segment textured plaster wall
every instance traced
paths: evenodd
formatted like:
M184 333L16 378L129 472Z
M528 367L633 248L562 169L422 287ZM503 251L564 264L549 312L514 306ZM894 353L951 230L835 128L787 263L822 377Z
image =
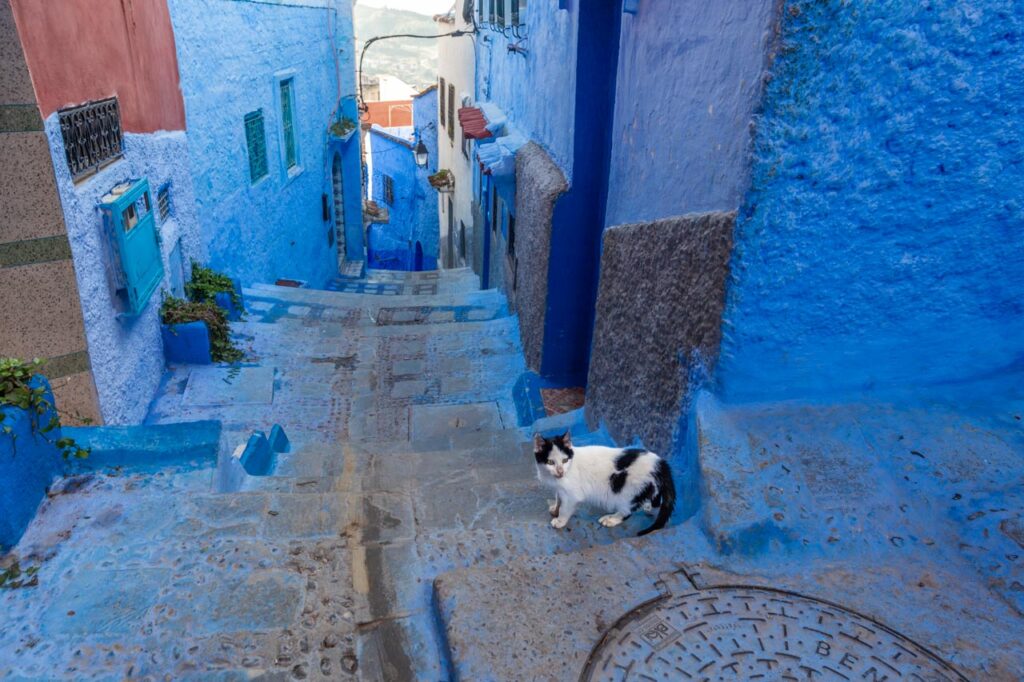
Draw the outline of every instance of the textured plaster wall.
M131 132L151 132L159 130L182 130L185 123L173 34L166 1L128 2L121 0L11 0L43 118L61 108L118 95L124 130Z
M709 3L679 2L675 0L643 0L636 15L624 14L622 18L606 226L650 220L698 211L737 209L742 200L749 177L752 119L759 104L769 49L776 38L778 0L721 0Z
M707 375L718 348L735 212L695 214L609 228L605 233L593 344L586 397L587 417L593 427L602 421L617 442L627 443L639 438L646 446L667 454L671 449L675 428L688 403L690 383Z
M471 159L463 155L461 148L461 126L457 119L457 112L464 96L468 96L471 102L475 102L475 42L472 36L438 39L438 77L455 86L456 101L454 109L456 114L454 143L448 139L446 127L439 127L439 154L438 167L449 169L455 178L455 188L451 196L453 207L454 246L455 260L458 261L458 233L460 221L466 225L467 241L466 266L473 263L472 235L473 217L473 169ZM448 225L447 197L442 197L439 206L440 250L445 254ZM454 13L454 24L438 24L438 30L443 33L455 30L468 30L472 28L463 18L462 13L458 7ZM446 266L454 267L458 262ZM472 141L469 146L472 155Z
M536 372L541 367L549 276L549 262L552 219L557 198L569 188L565 177L556 164L538 144L531 142L521 148L516 155L516 176L517 180L515 253L519 263L518 286L515 296L515 305L520 321L519 325L527 366ZM491 259L504 258L504 253L492 251Z
M340 50L340 94L352 95L350 6L341 1L336 21L332 3L320 1L278 3L223 0L169 0L175 30L199 212L212 266L241 279L243 283L271 282L280 277L297 278L320 286L337 271L336 252L327 239L330 225L323 220L321 194L330 192L327 130L339 101L339 73L335 70L330 29L337 26L333 42ZM289 72L294 76L295 124L300 172L287 172L284 161L277 73ZM269 175L251 184L243 116L260 108L264 115ZM346 193L359 191L359 182L346 176Z
M737 399L785 398L964 381L1019 368L1024 348L1024 212L1020 196L1024 180L1024 12L1020 3L1007 0L967 3L955 0L919 2L788 2L784 13L783 48L774 66L757 133L753 185L739 217L718 381L725 397Z
M97 203L114 185L129 179L148 178L154 203L157 189L170 181L173 215L163 223L156 217L165 272L162 288L170 290L171 273L170 252L180 238L185 268L191 259L205 260L193 188L186 135L182 131L124 135L124 157L82 182L72 183L64 156L64 149L57 116L53 113L45 123L77 280L89 354L102 417L109 424L141 423L164 370L164 362L159 320L160 288L154 293L145 310L135 319L119 319L104 267L105 239Z
M477 100L493 102L502 109L520 132L544 148L571 182L572 178L573 129L575 112L574 94L576 86L576 53L578 2L567 3L570 9L558 9L562 0L532 0L524 11L526 27L522 34L530 36L523 44L527 49L526 55L509 53L507 47L517 39L482 26L479 34L476 66Z

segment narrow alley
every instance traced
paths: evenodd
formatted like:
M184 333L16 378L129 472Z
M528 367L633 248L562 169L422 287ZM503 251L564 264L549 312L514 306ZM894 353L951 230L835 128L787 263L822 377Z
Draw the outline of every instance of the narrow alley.
M1024 681L1024 66L1024 2L1005 0L0 0L0 681L102 680L448 682L949 682Z

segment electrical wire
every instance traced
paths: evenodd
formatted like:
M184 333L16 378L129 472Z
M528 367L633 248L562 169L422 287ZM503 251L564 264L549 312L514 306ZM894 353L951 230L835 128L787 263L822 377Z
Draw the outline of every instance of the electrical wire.
M393 34L373 37L368 39L363 45L360 55L358 67L358 75L359 107L361 114L365 114L369 111L363 96L363 62L367 49L374 43L381 40L396 38L431 39L454 37L459 37L467 35L471 36L476 34L478 30L474 19L473 28L469 30L458 30L443 34L428 35L414 34Z

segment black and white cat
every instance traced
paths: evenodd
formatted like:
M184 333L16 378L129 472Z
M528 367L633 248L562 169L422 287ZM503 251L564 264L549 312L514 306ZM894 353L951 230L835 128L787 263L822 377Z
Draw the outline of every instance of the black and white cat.
M563 435L549 439L535 434L534 445L538 479L555 490L557 499L548 507L552 517L551 525L559 529L565 526L580 503L589 503L611 512L600 518L600 523L607 527L617 526L639 509L649 512L654 508L659 509L653 525L637 534L641 536L664 527L674 508L675 490L669 464L657 454L641 449L629 448L625 449L600 446L572 447L570 432Z

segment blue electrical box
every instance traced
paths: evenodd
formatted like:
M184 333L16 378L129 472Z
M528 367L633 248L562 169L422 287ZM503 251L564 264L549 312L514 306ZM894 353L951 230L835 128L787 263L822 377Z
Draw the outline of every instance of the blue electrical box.
M127 181L116 186L101 199L99 207L103 217L104 231L109 244L108 277L119 301L124 315L135 316L142 312L153 293L161 283L164 273L149 184L146 179Z

